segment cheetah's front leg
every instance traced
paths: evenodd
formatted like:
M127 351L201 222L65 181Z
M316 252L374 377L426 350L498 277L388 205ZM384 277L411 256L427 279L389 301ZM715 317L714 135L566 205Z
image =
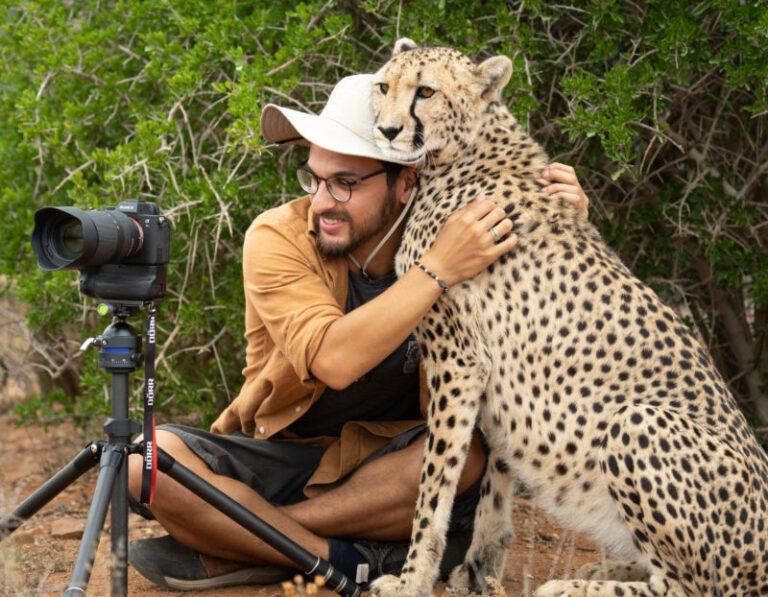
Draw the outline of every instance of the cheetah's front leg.
M465 556L464 562L452 571L449 581L450 588L485 594L490 590L486 579L501 581L506 557L507 547L514 537L514 530L512 522L512 511L515 479L505 455L505 451L497 448L505 442L509 427L505 420L503 425L482 423L481 427L490 448L485 474L482 483L481 495L475 515L472 542ZM495 407L487 405L480 415L480 420L493 419L496 415L488 413ZM489 404L492 399L489 391Z
M481 395L487 379L487 369L473 353L471 348L462 350L462 357L438 361L430 356L450 353L437 347L424 355L426 369L431 388L431 399L428 418L429 430L424 459L408 557L400 577L384 576L374 582L371 587L372 594L381 597L426 597L430 595L437 576L445 545L450 515L459 479L465 463L477 415ZM454 346L462 346L460 339L453 339Z

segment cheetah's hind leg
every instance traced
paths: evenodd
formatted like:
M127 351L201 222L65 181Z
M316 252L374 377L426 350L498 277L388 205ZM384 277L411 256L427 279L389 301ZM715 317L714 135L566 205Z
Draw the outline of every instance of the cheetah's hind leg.
M713 418L711 423L660 405L628 404L618 409L609 421L600 455L602 477L622 516L652 568L651 580L666 579L672 584L677 584L688 594L763 594L761 587L768 576L768 567L759 556L768 537L764 520L768 491L766 459L743 419L734 417L732 424L726 426Z
M656 583L652 578L652 583L641 582L598 581L580 580L556 580L550 581L539 587L534 593L534 597L615 597L625 595L630 595L640 597L686 597L685 593L677 583L670 583L663 581Z

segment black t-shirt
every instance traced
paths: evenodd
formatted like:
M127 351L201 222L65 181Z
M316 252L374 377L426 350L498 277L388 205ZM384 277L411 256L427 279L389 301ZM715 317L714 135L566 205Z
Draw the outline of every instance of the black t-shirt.
M315 404L300 418L289 427L290 431L304 437L329 436L339 436L344 423L348 421L383 421L420 419L419 399L418 348L415 338L412 334L379 365L343 390L327 388ZM382 278L375 280L366 279L350 271L346 313L379 295L395 282L396 276L393 272Z

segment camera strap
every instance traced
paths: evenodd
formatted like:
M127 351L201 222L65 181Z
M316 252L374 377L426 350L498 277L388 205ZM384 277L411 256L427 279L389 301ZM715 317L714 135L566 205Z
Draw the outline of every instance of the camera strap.
M144 415L143 428L144 442L143 467L140 503L152 505L155 490L157 470L157 463L155 425L153 411L155 396L155 361L156 339L156 309L154 305L149 306L145 340L145 372L144 395Z

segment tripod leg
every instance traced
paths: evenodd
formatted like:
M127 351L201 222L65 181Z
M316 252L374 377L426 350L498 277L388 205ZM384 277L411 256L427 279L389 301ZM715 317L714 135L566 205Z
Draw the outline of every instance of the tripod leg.
M84 449L72 460L22 502L14 511L0 519L0 540L11 534L26 520L32 516L72 483L86 472L95 466L98 461L102 447L96 443L92 443Z
M100 471L79 549L70 584L65 593L65 597L76 597L85 595L85 589L88 583L103 527L118 471L125 460L125 446L111 444L107 444L103 448L100 464Z
M293 561L308 575L323 575L326 581L326 586L342 595L352 597L360 597L362 591L358 585L347 578L341 571L337 570L328 562L312 554L279 531L265 522L231 498L178 462L161 449L158 449L158 469L172 478Z
M111 541L112 565L111 582L112 588L111 593L112 597L127 595L127 558L128 536L128 469L127 465L128 459L124 457L121 461L115 480L111 503Z

